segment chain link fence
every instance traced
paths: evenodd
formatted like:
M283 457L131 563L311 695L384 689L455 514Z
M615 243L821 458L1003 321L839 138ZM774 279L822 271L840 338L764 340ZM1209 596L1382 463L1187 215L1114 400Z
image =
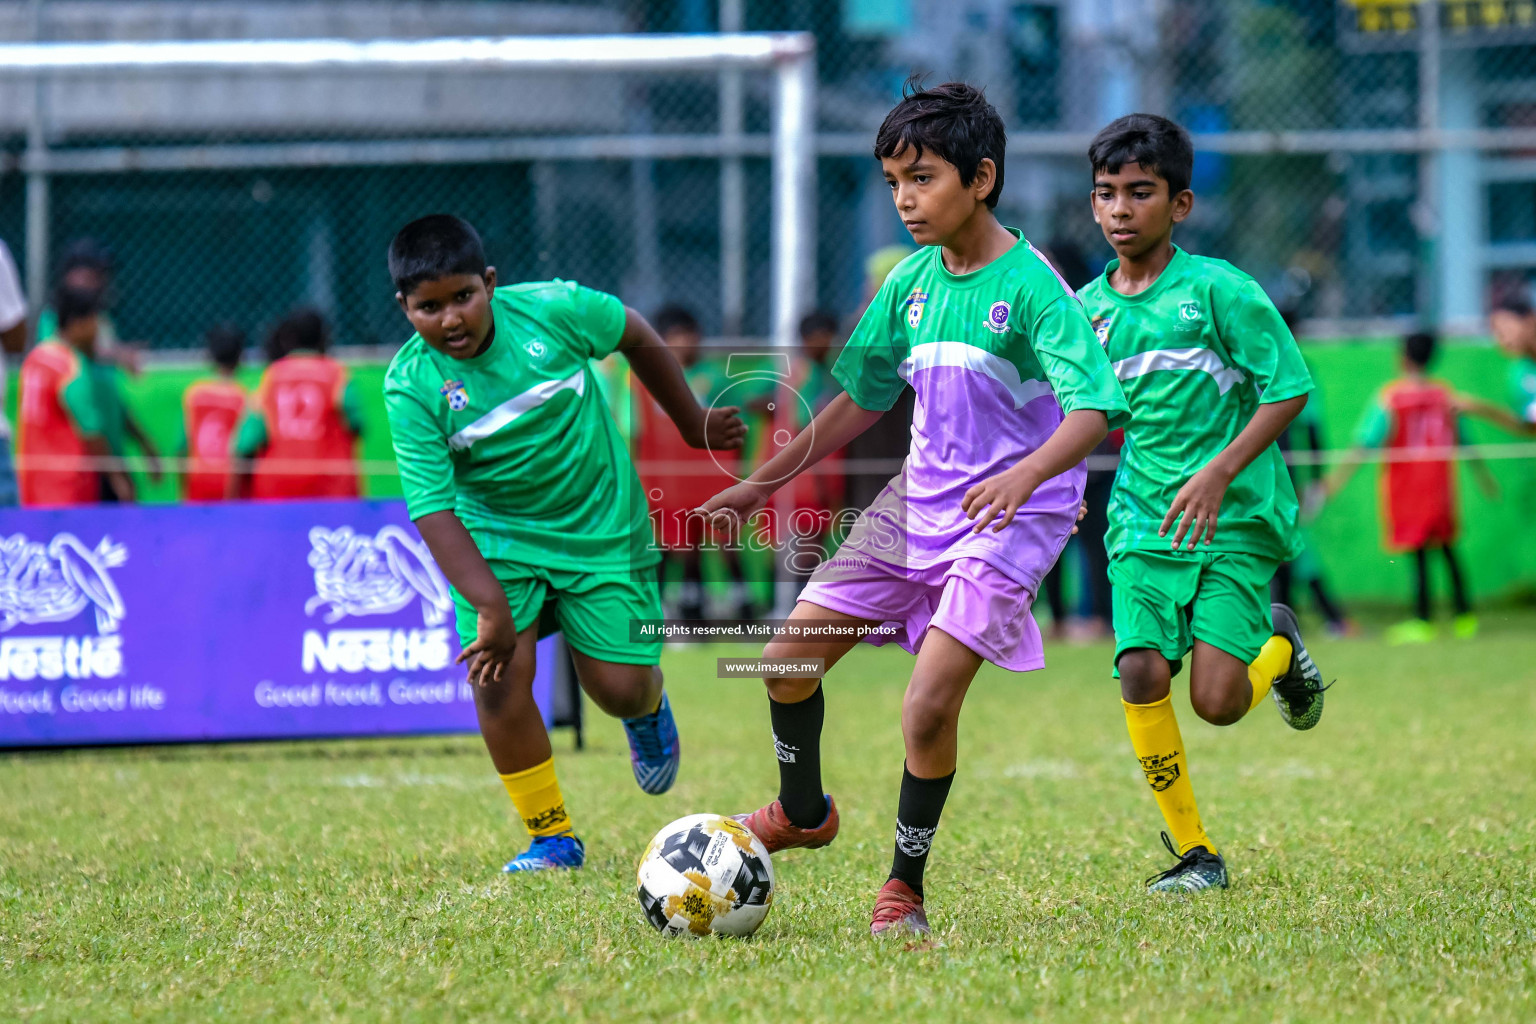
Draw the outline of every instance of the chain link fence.
M812 30L819 44L816 303L851 319L866 293L865 258L885 246L906 242L869 152L873 131L912 71L982 83L1011 127L1005 218L1051 249L1071 278L1094 273L1109 254L1087 212L1086 140L1108 119L1136 108L1170 113L1197 133L1196 208L1180 242L1246 268L1321 334L1341 334L1415 320L1472 330L1493 291L1528 287L1536 261L1536 5L1529 1L1413 3L1382 0L1067 0L617 0L568 3L217 2L38 0L0 4L0 40L20 41L447 36L570 33ZM358 75L296 71L211 75L77 75L0 81L0 235L27 264L33 292L52 287L65 253L83 238L105 245L114 257L113 317L118 335L160 348L194 347L208 324L233 321L257 337L290 307L314 304L329 315L338 344L392 348L405 333L383 265L392 229L419 214L450 208L479 225L504 280L561 276L613 291L643 310L678 301L694 310L710 335L761 337L770 333L771 75L741 72L563 75L431 71Z

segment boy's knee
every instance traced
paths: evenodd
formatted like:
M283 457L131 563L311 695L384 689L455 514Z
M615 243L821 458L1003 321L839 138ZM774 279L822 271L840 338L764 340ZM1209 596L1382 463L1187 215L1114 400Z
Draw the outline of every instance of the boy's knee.
M1169 668L1167 660L1158 652L1150 649L1132 649L1123 653L1116 664L1120 674L1122 699L1127 703L1141 705L1156 703L1169 694Z
M770 699L778 703L797 703L809 698L821 683L820 677L799 677L764 675L764 682ZM776 638L765 645L761 656L763 660L790 658L806 658L806 645L785 642Z
M482 685L472 685L475 702L484 713L491 716L499 715L520 691L531 696L531 678L522 678L521 674L509 668L504 669L500 679L486 682Z
M620 718L632 718L647 714L654 710L659 699L662 683L662 676L658 665L613 665L602 673L600 678L584 686L588 694L607 715Z
M958 708L943 700L932 696L920 694L909 694L903 704L902 723L904 739L912 746L925 747L936 742L956 726L958 718Z
M1239 692L1230 689L1216 694L1191 691L1191 704L1197 715L1206 722L1219 726L1231 725L1243 718L1248 710L1248 700Z

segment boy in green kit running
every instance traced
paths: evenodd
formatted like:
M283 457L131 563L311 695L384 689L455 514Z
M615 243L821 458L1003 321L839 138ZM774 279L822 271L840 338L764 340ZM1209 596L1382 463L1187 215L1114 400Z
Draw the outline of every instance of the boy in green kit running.
M452 215L432 215L405 225L392 240L387 257L398 304L417 332L391 361L384 388L392 439L410 516L454 590L458 627L482 733L494 764L532 839L530 849L505 865L507 873L581 867L585 855L561 796L545 725L532 697L536 640L557 628L565 633L583 689L601 709L625 722L635 780L649 794L665 793L675 780L681 747L658 665L661 642L631 642L630 619L661 619L651 527L636 473L588 364L619 350L693 447L739 448L746 429L734 408L701 410L668 348L647 323L613 296L561 280L498 287L474 227Z
M1162 838L1179 862L1149 881L1149 891L1190 892L1227 885L1226 865L1200 823L1169 685L1191 651L1190 697L1197 714L1214 725L1234 724L1271 692L1283 718L1294 729L1311 729L1322 714L1324 688L1289 607L1267 600L1276 566L1299 553L1298 502L1276 439L1301 410L1313 385L1293 336L1257 282L1226 262L1188 254L1171 243L1172 230L1191 210L1192 143L1183 128L1162 117L1135 113L1112 122L1090 145L1093 215L1118 256L1079 295L1129 401L1131 416L1107 515L1116 668L1133 748L1174 839Z

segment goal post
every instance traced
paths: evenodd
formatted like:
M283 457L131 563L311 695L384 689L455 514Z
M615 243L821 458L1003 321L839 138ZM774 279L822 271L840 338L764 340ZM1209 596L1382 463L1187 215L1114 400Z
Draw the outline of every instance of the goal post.
M13 110L27 109L27 145L16 164L26 176L26 279L35 304L45 292L51 265L49 181L61 175L166 170L278 168L539 159L669 159L770 157L772 178L770 340L775 347L794 345L798 318L815 303L816 85L814 37L808 33L732 33L713 35L512 36L499 38L245 40L0 44L0 87ZM156 143L152 146L94 145L58 149L50 146L49 89L84 76L129 81L143 77L262 73L339 75L398 72L515 72L593 75L616 72L768 72L774 77L770 138L738 131L739 112L713 134L694 132L584 136L548 131L463 139ZM745 263L738 254L722 254L722 262L739 270Z

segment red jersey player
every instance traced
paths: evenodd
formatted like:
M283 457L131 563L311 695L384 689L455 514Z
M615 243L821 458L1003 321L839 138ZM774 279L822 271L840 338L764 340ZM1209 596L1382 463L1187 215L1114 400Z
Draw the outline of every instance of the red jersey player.
M195 502L221 501L233 497L232 444L246 404L246 394L235 378L245 343L244 333L232 326L220 325L210 329L204 338L217 374L215 378L194 382L183 395L184 453L189 461L183 480L183 498Z
M1381 472L1381 499L1386 545L1390 551L1414 553L1416 569L1416 618L1394 626L1387 636L1391 643L1420 643L1434 639L1428 584L1428 551L1441 550L1450 578L1455 615L1454 632L1461 639L1476 636L1477 621L1471 610L1462 573L1453 548L1459 531L1452 450L1460 441L1458 409L1462 401L1450 387L1427 376L1437 346L1434 334L1420 332L1404 337L1402 376L1383 387L1362 420L1356 442L1366 448L1386 448L1389 454ZM1354 472L1355 462L1329 477L1327 492L1336 493ZM1484 463L1474 460L1472 464L1490 498L1498 491Z
M16 445L19 466L18 477L21 504L31 506L65 506L98 503L103 497L103 486L109 487L117 501L133 501L134 489L130 477L119 468L102 473L90 460L112 457L105 412L98 394L94 357L98 331L99 299L94 293L61 288L56 300L56 334L35 347L23 362L19 379L19 402Z
M255 460L248 487L249 496L260 499L347 498L360 495L356 461L356 442L362 431L355 390L343 365L325 354L329 335L322 316L315 310L301 310L289 315L274 328L267 347L272 360L252 397L235 443L235 455ZM237 488L244 494L248 485L242 479Z

